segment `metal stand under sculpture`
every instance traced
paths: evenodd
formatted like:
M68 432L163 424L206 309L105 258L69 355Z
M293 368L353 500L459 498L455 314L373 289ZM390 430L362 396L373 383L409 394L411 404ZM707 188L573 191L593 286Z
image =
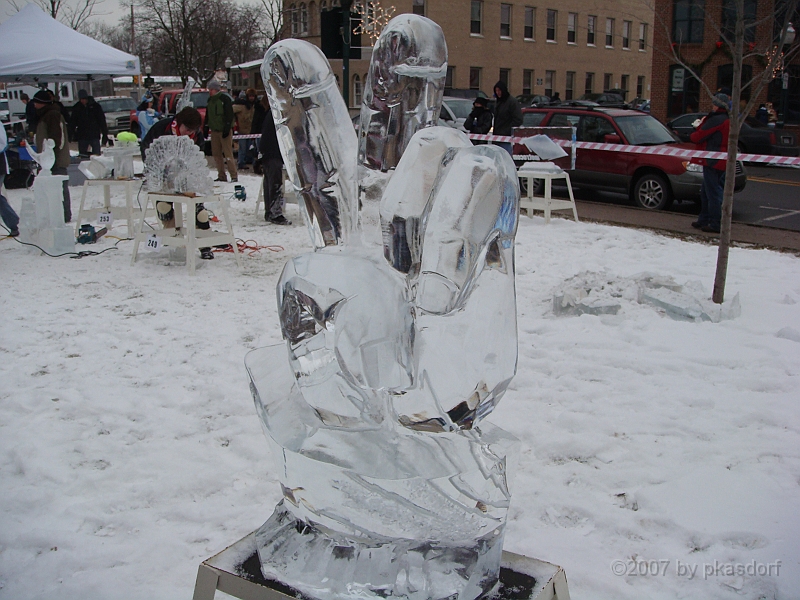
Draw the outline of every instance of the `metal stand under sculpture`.
M293 38L276 43L267 51L262 68L284 158L316 251L289 260L277 286L278 309L285 345L251 351L246 360L257 410L276 459L284 498L253 538L262 575L307 597L325 600L383 597L474 600L498 590L506 515L509 504L509 458L517 444L515 437L481 420L493 410L516 372L517 340L513 245L519 213L519 190L512 158L498 146L473 147L467 137L453 129L436 127L425 115L438 113L446 65L446 51L440 28L422 16L402 15L388 24L376 46L403 50L374 53L368 84L377 87L390 75L394 100L362 112L362 121L396 133L379 148L362 143L361 162L370 169L396 168L380 202L383 250L363 244L358 223L357 139L327 60L315 46ZM438 60L432 72L424 63L431 54Z

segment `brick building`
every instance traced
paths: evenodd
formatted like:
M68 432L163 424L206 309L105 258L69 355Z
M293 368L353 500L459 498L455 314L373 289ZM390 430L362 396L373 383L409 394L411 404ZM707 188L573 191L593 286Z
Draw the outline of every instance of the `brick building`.
M650 96L650 74L652 53L653 13L644 0L564 0L542 4L533 0L508 0L504 2L492 0L394 0L394 15L406 12L421 14L438 23L444 31L449 53L447 88L471 88L491 95L494 83L504 78L512 95L539 94L551 96L557 91L563 99L578 98L585 93L614 88L627 90L627 99ZM338 7L338 0L302 1L284 2L285 24L284 37L299 37L323 48L322 30L326 20L322 13ZM369 62L370 50L368 36L362 35L361 59L350 59L350 104L353 109L359 105ZM328 56L334 71L341 81L342 61ZM388 9L390 0L383 0L382 8Z
M689 71L675 61L670 50L670 43L681 41L676 47L683 61L693 67L703 81L713 90L732 86L732 59L726 47L720 40L719 23L723 29L733 26L724 8L732 4L731 0L655 0L651 104L651 114L663 121L687 112L711 110L712 104L709 96ZM745 34L746 50L763 51L772 47L772 41L779 31L778 19L782 20L779 8L780 0L745 0ZM797 123L800 118L800 62L796 59L786 68L790 76L787 98L787 122ZM781 109L781 90L780 79L776 79L760 93L757 102L772 102L777 111ZM752 57L745 60L743 75L744 81L764 70L764 57ZM743 90L743 98L750 98L750 90Z

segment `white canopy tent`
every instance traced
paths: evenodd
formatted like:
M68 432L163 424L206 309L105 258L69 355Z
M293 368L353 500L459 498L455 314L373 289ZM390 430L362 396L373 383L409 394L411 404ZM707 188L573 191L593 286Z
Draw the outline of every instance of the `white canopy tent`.
M111 47L76 31L49 16L34 4L28 4L15 15L0 25L0 82L41 83L72 81L89 81L107 79L115 76L140 74L139 58Z

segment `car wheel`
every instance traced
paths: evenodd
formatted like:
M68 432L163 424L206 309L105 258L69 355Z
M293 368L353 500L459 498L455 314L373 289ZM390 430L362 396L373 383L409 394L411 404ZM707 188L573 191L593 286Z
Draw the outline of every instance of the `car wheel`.
M545 184L543 179L533 179L533 194L536 196L543 196ZM525 178L519 179L521 195L525 196L528 192L527 188L527 184L528 180Z
M633 199L637 206L650 210L663 210L671 206L673 200L671 191L665 179L662 175L655 173L647 173L638 178L633 189Z

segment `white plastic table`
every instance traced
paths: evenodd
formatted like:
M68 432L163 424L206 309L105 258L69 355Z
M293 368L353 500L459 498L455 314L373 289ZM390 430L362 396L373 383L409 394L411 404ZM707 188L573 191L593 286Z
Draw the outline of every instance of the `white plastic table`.
M526 181L526 193L520 199L520 211L527 210L528 216L532 217L534 209L544 211L545 223L549 223L552 210L572 210L575 221L579 221L570 179L568 173L553 163L547 162L525 162L517 171L519 178ZM552 199L552 183L553 179L565 179L570 199ZM534 183L536 179L544 180L544 196L535 196L534 191Z
M131 236L134 230L134 222L140 212L140 208L134 209L133 202L134 190L138 191L142 184L142 179L135 178L133 179L86 179L83 186L80 205L76 218L75 236L78 237L81 225L86 217L91 222L97 221L98 212L111 213L113 220L121 219L126 221L128 229L128 235ZM86 198L88 187L103 186L104 200L102 208L86 208ZM118 187L123 185L125 196L125 206L111 206L111 187Z
M227 244L231 245L239 268L242 267L241 258L233 231L227 208L227 202L217 195L191 197L174 194L162 194L148 193L144 211L136 229L131 265L135 264L140 243L145 242L153 235L157 236L159 244L168 247L186 247L186 261L190 276L194 275L199 247L209 247ZM144 231L145 215L150 204L155 210L158 201L172 203L175 214L175 228L159 229L152 231ZM222 215L222 224L228 231L198 230L195 222L196 206L201 203L211 203L218 202ZM185 228L183 214L185 210L187 216Z

